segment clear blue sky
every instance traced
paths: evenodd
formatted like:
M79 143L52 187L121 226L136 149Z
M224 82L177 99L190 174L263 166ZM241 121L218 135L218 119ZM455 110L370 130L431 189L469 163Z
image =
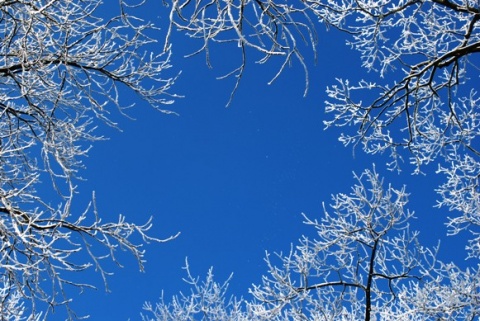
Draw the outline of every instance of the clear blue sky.
M88 181L81 183L80 191L87 201L91 189L96 191L98 208L105 220L115 220L119 214L125 214L129 220L141 223L154 216L153 236L166 237L181 231L180 238L165 244L154 244L147 247L146 273L139 273L132 256L120 255L123 270L107 264L108 268L115 273L109 280L111 293L105 293L100 276L88 273L79 277L91 277L100 289L76 296L72 307L80 313L91 314L91 320L139 320L143 301L156 301L164 290L166 298L188 288L182 281L184 260L188 257L193 274L203 276L212 265L218 281L224 281L232 271L234 275L230 288L232 294L248 297L247 290L252 283L258 283L267 269L263 261L266 249L271 252L288 251L301 235L312 231L302 224L301 212L313 217L322 215L322 202L329 203L331 193L348 192L353 182L352 171L361 172L375 161L378 170L396 187L406 184L412 194L409 208L415 210L419 219L414 226L422 230L421 238L428 245L436 244L436 240L444 235L445 212L434 209L434 176L414 176L385 172L384 159L365 155L358 149L354 159L351 148L344 148L337 140L339 130L323 131L325 87L333 83L336 77L361 78L363 72L357 54L345 46L338 33L321 31L317 66L306 53L311 75L311 84L308 96L303 98L303 73L298 63L288 70L270 87L266 84L276 72L277 63L262 66L250 63L232 105L225 109L234 80L219 81L215 79L237 53L220 47L214 52L212 62L219 69L208 70L202 55L186 60L181 56L196 49L199 44L177 34L174 40L174 69L183 71L174 89L176 93L186 95L170 107L180 116L162 114L140 102L130 113L136 120L114 116L123 132L100 126L99 132L109 136L110 140L95 145L86 161L87 169L83 175ZM158 10L144 9L145 18L155 21L166 20L159 5ZM445 246L441 255L455 259L456 252ZM61 315L57 313L50 318L54 320Z

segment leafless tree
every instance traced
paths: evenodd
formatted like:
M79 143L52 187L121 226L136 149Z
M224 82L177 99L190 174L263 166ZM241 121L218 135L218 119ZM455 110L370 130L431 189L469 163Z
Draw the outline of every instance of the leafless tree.
M406 155L415 167L414 172L421 172L424 165L432 163L438 166L437 172L445 174L447 181L436 189L440 195L439 205L461 212L449 221L450 232L455 234L469 227L478 232L480 195L478 187L480 174L478 166L480 153L478 149L480 98L477 91L480 74L480 7L478 1L462 1L442 0L416 1L348 1L342 5L333 0L325 7L315 9L328 23L346 30L351 36L349 44L360 53L364 67L370 71L371 76L354 84L350 81L338 79L338 84L327 88L328 99L326 109L333 117L324 123L328 126L354 126L354 132L345 131L340 139L346 145L361 145L365 152L371 154L389 152L392 158L391 168L401 168L402 155ZM471 256L479 257L479 238L474 234L469 248Z
M150 304L145 305L144 321L196 320L333 320L473 320L478 317L479 307L478 292L480 288L477 270L461 270L452 263L445 264L436 260L436 249L428 249L419 244L418 233L410 230L409 225L414 213L405 208L408 195L404 188L396 189L390 185L386 186L375 171L369 170L356 177L356 183L349 194L338 194L333 196L330 208L325 207L323 216L316 221L305 216L305 223L317 231L313 237L302 236L298 245L287 254L267 255L268 274L263 277L262 284L250 288L251 300L226 297L228 281L223 284L214 283L211 270L204 282L191 276L187 265L188 281L192 286L192 293L177 296L169 303L162 300L154 306Z
M127 106L122 103L122 93L136 94L147 103L161 110L175 98L168 92L176 77L163 75L169 67L169 50L160 55L151 54L148 47L156 41L151 37L156 30L153 26L130 14L136 8L123 1L117 2L116 13L107 19L96 15L102 1L96 0L1 0L0 5L0 258L0 320L36 320L47 316L49 309L61 305L66 306L70 320L78 317L70 308L69 287L90 287L89 282L79 283L68 277L75 272L82 271L92 266L105 278L109 273L102 268L101 261L108 256L115 261L115 252L119 248L130 251L143 269L143 256L142 243L151 241L166 242L147 235L151 222L140 225L129 223L121 215L116 222L103 222L95 207L95 198L89 207L80 212L73 202L82 169L82 157L88 153L91 143L100 139L93 132L99 120L115 127L108 117L113 108L121 112Z

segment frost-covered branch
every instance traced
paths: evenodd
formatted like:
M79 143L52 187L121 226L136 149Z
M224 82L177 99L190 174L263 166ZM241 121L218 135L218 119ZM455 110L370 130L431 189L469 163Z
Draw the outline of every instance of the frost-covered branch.
M221 0L207 1L201 0L189 1L173 0L170 5L170 28L166 38L165 49L170 45L172 31L179 30L185 33L188 37L201 40L201 46L190 55L205 53L207 66L211 67L210 51L213 43L232 44L239 49L240 61L238 67L221 78L232 76L237 79L230 101L238 87L248 60L250 49L257 53L252 55L256 63L263 64L274 58L279 58L282 62L277 73L272 78L271 83L279 76L286 67L291 65L293 60L297 60L303 68L305 75L305 95L308 89L308 71L301 50L301 46L310 46L316 55L316 33L313 22L309 16L308 8L300 1L282 2L255 0L225 1Z
M478 269L462 269L451 263L442 263L436 259L436 249L429 249L420 245L417 232L410 231L409 224L414 214L405 208L408 196L404 188L398 189L384 183L375 170L368 170L360 175L355 175L356 183L349 194L339 194L332 196L332 204L318 220L305 217L305 224L315 230L314 237L303 236L298 244L287 254L267 255L266 260L268 270L261 283L250 288L251 299L228 298L226 291L228 282L221 284L215 283L210 270L204 282L191 276L187 264L187 281L191 286L191 293L181 294L168 301L163 298L154 306L150 304L144 305L143 321L204 320L234 321L253 320L271 321L338 320L423 320L473 320L477 317L480 306L479 295Z
M412 0L396 2L386 1L348 1L346 6L331 0L332 6L319 11L319 15L328 17L329 22L347 29L352 33L350 45L360 53L364 67L373 73L373 80L362 80L355 84L351 81L339 79L337 84L327 88L326 110L332 117L324 123L328 126L353 127L353 131L345 130L339 139L346 145L360 145L365 152L371 154L387 152L392 156L391 167L399 170L403 156L407 156L415 167L414 172L421 172L424 165L432 163L439 165L438 173L446 173L448 182L439 187L440 200L438 205L461 211L460 217L455 217L450 221L451 231L455 233L472 224L478 227L478 176L480 172L474 171L480 159L479 138L480 133L478 108L480 101L478 90L480 42L480 8L477 1L456 1L442 0L424 1ZM478 256L478 250L474 250L471 255Z
M29 320L47 317L48 309L65 304L70 320L78 317L70 308L69 287L90 288L89 281L81 283L71 278L74 272L82 271L93 265L104 278L109 274L102 267L102 260L108 257L116 261L115 254L119 248L131 252L143 270L143 243L151 241L161 242L166 241L147 236L151 223L139 225L128 223L122 215L116 223L104 222L92 203L83 213L74 201L83 168L82 159L88 153L92 143L103 138L95 135L94 130L98 122L116 126L109 116L112 111L122 111L130 105L123 103L126 93L135 94L147 104L167 113L165 106L171 104L175 96L169 93L176 75L168 75L170 50L157 55L149 52L155 42L151 35L158 30L151 24L130 14L134 9L122 0L112 7L118 12L106 18L98 13L103 2L96 0L52 1L37 0L19 1L0 1L0 143L0 276L2 280L0 320L23 320L22 315L30 314ZM14 308L18 306L18 317L13 317Z

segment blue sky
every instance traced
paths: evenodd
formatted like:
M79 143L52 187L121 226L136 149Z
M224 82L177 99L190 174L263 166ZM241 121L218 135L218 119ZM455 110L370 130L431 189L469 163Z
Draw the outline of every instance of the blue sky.
M214 70L207 69L202 55L183 60L183 55L194 50L198 44L180 35L174 35L174 70L183 70L174 91L186 96L170 106L179 116L162 114L141 102L128 113L135 121L114 114L122 132L101 125L98 131L111 139L96 144L85 162L87 169L82 176L88 180L79 184L85 203L93 189L96 193L98 210L106 221L115 219L122 213L131 221L141 223L154 216L152 235L162 238L181 232L180 238L165 244L152 244L146 247L146 273L140 273L132 257L120 254L123 269L107 264L114 275L109 279L110 293L105 293L100 276L88 272L80 277L93 279L99 290L85 292L76 297L72 307L81 314L89 314L92 320L139 320L143 301L157 301L163 290L167 298L181 290L189 289L181 280L185 275L182 267L187 256L193 274L204 276L211 265L219 282L234 273L230 288L232 294L248 297L247 290L252 283L258 283L267 269L263 261L266 252L288 251L300 236L312 231L302 224L301 212L313 217L322 215L322 202L328 203L332 193L348 192L353 182L352 171L359 173L375 162L378 170L396 187L407 184L407 190L412 193L409 208L416 211L419 218L413 225L422 231L421 238L427 245L435 245L437 239L444 236L445 210L434 209L436 176L411 176L406 172L401 175L385 171L385 158L364 155L359 149L353 158L352 149L343 147L337 140L340 130L323 130L325 87L333 83L336 77L362 78L363 74L357 54L344 45L344 40L335 32L325 33L322 29L320 36L318 64L314 65L308 51L306 55L311 77L308 96L302 98L304 74L298 63L289 68L271 87L266 84L276 72L279 63L256 65L251 60L231 107L224 108L234 84L232 79L220 81L215 79L233 62L236 53L224 47L217 47L212 59ZM444 258L459 259L452 245L445 245L441 253ZM154 21L163 14L145 8L143 14ZM50 319L61 318L58 311Z

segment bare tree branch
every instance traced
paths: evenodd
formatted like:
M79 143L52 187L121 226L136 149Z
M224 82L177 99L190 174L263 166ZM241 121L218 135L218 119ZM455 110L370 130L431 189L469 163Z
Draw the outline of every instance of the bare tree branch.
M87 156L92 143L104 138L94 135L98 121L117 126L108 115L116 109L121 113L129 106L122 103L125 92L132 93L159 110L169 113L165 106L171 104L176 96L169 93L177 75L165 76L170 68L170 51L155 56L148 48L156 42L151 36L158 31L151 23L146 23L129 13L134 9L121 0L118 4L118 14L107 19L96 16L102 1L94 0L78 0L70 1L42 0L12 1L0 1L0 158L0 279L0 320L35 320L46 319L49 312L58 306L65 306L70 319L79 318L70 307L70 292L73 286L80 289L92 287L89 282L74 282L73 273L84 271L92 266L99 272L105 281L109 273L103 267L103 259L109 258L118 263L115 255L119 249L129 251L138 262L140 271L144 268L144 252L142 245L149 242L166 242L174 237L161 239L148 236L151 220L142 225L128 223L122 215L115 223L103 222L95 207L95 199L82 213L74 201L83 168L82 157Z

